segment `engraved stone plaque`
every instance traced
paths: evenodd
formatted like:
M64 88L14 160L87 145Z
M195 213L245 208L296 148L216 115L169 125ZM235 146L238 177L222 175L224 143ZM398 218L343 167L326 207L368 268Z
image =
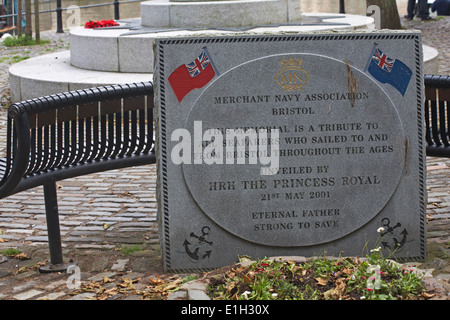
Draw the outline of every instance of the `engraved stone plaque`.
M161 246L166 270L192 270L213 268L233 263L242 254L258 257L281 255L361 255L366 242L369 246L382 236L383 252L394 252L397 259L424 260L424 158L422 142L421 111L422 95L420 35L412 32L366 33L221 37L162 39L157 42L156 98L159 216Z

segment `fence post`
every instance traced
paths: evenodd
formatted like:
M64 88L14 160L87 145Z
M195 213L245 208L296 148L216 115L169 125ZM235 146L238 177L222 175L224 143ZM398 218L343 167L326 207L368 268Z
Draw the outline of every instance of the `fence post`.
M18 0L17 3L17 21L16 19L17 27L17 32L19 38L22 34L22 0Z
M62 23L62 13L61 0L57 0L56 2L57 6L56 10L57 22L57 29L56 33L64 33Z
M119 3L120 5L119 0L114 0L114 14L115 20L119 20L120 18L119 5Z
M339 13L345 14L345 0L338 0L340 1L339 4Z

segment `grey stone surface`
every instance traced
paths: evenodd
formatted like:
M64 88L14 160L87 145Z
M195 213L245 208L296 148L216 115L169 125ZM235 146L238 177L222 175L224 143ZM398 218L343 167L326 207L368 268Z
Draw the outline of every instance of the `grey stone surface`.
M119 72L119 61L118 54L119 56L118 43L116 34L103 30L85 29L82 36L71 36L71 57L70 61L73 66L84 69L103 71L112 71ZM102 37L89 36L91 33L102 33Z
M424 260L425 183L421 109L422 92L421 53L420 34L409 32L362 32L335 35L327 33L295 36L276 35L239 37L179 38L158 41L156 85L159 90L157 100L159 158L161 171L160 234L167 270L206 268L229 264L239 254L261 257L272 255L316 255L324 252L338 256L341 250L347 255L360 254L367 241L375 243L380 234L377 229L383 226L383 249L388 251L399 245L395 257ZM365 69L373 64L372 55L376 48L395 60L395 67L404 64L409 68L405 91L383 80L377 79ZM184 65L195 60L205 47L210 64L205 64L198 78L183 78ZM188 90L180 92L176 79L182 79ZM236 129L247 132L239 137Z
M206 294L204 290L189 290L188 293L188 300L211 300L207 294Z
M138 36L130 36L126 37L118 37L119 63L119 70L122 72L151 73L153 72L153 63L154 59L152 43L151 39L146 37Z
M130 259L120 259L116 261L116 263L111 266L111 270L120 271L125 271L126 265L128 264L129 260Z
M35 57L21 62L12 66L9 70L11 77L17 77L11 84L11 98L13 102L30 99L37 97L63 92L105 85L148 81L152 81L152 76L144 73L115 73L82 69L72 66L70 62L70 51L66 50Z
M300 2L292 0L252 0L230 1L209 1L187 2L172 2L165 0L153 0L142 3L141 8L142 25L149 27L204 28L237 27L253 25L264 25L272 23L284 23L301 19Z

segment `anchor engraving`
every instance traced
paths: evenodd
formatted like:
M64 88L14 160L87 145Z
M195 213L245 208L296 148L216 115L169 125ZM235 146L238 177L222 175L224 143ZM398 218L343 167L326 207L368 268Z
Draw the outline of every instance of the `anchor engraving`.
M209 233L211 228L205 225L201 230L201 235L197 235L193 232L190 233L191 242L186 239L184 240L183 245L185 251L189 258L195 261L202 260L210 257L212 250L201 250L205 246L212 246L213 242L208 240Z
M381 241L383 248L391 250L392 249L397 249L401 248L405 244L407 237L408 233L405 227L398 235L394 233L395 229L400 228L402 223L398 223L393 226L390 226L390 220L387 218L382 218L382 223L384 230L385 231L381 232L381 237L383 237L387 235L392 238L393 244L388 242L389 241ZM399 240L398 236L400 235L403 237Z

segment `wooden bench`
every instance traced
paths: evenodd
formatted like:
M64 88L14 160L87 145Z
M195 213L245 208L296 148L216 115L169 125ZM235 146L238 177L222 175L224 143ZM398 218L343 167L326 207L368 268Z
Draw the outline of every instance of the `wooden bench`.
M424 108L425 114L426 136L426 156L446 157L450 157L450 138L449 133L450 123L450 76L426 75L424 79L425 89L425 104Z
M48 96L13 104L8 109L7 131L5 156L0 155L0 198L42 185L44 190L44 194L51 265L41 268L42 272L63 271L69 266L63 262L59 224L56 181L102 171L156 163L153 132L153 87L151 82L125 85L115 85L75 91Z
M5 33L9 32L16 29L18 27L14 26L9 26L11 27L6 27L2 29L0 29L0 37Z

